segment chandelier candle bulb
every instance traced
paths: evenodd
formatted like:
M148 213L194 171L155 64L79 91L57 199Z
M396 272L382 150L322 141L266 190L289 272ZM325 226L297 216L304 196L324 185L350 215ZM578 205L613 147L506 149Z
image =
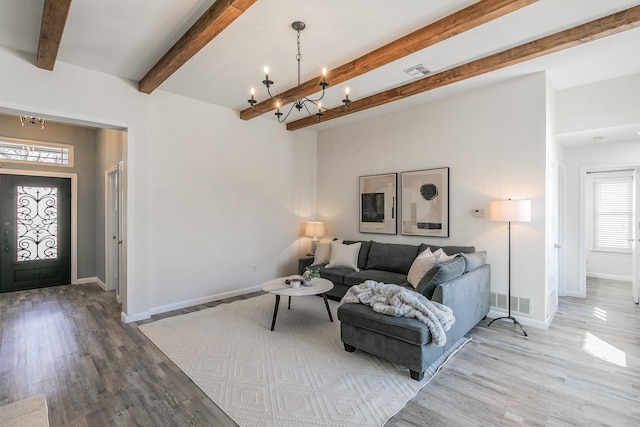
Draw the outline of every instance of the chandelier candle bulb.
M265 76L265 80L262 81L262 82L266 87L268 91L270 87L274 82L270 80L269 79L269 67L267 66L265 66L263 72L264 70Z
M345 99L342 100L342 101L345 106L345 109L351 102L349 98L349 95L350 91L349 87L346 87L345 90Z
M280 108L281 104L280 101L277 101L276 104L276 111L275 115L279 120L283 113L280 112Z

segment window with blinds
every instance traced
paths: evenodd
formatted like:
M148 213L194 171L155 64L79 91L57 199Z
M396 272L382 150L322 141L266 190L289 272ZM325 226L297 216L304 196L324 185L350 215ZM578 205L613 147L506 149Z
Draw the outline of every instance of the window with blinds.
M634 203L633 198L633 180L630 174L623 175L617 174L617 176L600 176L593 179L593 249L595 250L630 253L632 248Z

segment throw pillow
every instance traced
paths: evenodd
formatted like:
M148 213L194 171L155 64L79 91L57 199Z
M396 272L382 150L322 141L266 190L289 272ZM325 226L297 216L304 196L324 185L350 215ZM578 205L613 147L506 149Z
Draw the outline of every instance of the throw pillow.
M487 259L487 255L486 251L479 251L481 252L468 253L470 254L463 253L461 254L465 261L465 272L469 272L486 264Z
M464 273L465 265L465 261L463 257L458 257L441 264L437 264L430 269L421 280L416 288L417 291L423 294L426 298L431 299L435 290L438 285L452 280Z
M420 281L424 276L436 263L439 257L436 255L432 254L431 250L428 248L420 254L413 262L407 276L409 283L415 288L417 287Z
M433 254L438 256L438 261L436 263L441 264L450 260L456 257L459 254L450 255L446 254L442 248L440 248L434 252L433 253Z
M345 267L350 268L356 271L360 271L358 267L358 257L361 246L360 242L348 245L345 244L341 241L333 241L331 244L331 254L329 264L326 265L325 268Z
M331 247L330 243L319 243L317 244L312 265L317 265L326 264L330 262Z

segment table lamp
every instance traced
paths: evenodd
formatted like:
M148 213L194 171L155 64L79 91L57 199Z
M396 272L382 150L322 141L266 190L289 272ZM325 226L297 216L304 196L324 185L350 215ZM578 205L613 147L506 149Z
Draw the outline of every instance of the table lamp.
M324 236L325 232L325 222L317 222L307 222L305 229L305 235L312 238L311 254L315 254L316 247L320 237Z

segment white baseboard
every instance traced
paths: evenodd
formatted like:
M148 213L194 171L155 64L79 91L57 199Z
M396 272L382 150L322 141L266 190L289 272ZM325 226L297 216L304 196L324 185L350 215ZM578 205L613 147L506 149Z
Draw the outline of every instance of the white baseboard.
M88 277L86 278L78 279L72 284L85 284L97 282L97 277Z
M86 278L78 279L73 283L76 284L83 284L96 283L105 291L109 291L108 286L97 277L90 277Z
M587 272L587 277L592 278L596 278L608 280L627 281L629 282L633 280L631 276L614 275L610 274L594 273Z
M580 298L584 298L584 296L579 293L581 292L577 291L565 291L565 294L561 296L566 297L571 297Z
M515 314L512 312L513 317L514 317L524 326L529 326L540 329L544 329L546 330L551 322L552 318L547 322L537 320ZM507 314L506 312L492 310L486 315L490 319L494 319L500 317L506 316ZM513 322L510 320L502 319L504 321Z
M138 313L128 316L123 312L121 312L121 321L124 323L129 323L147 319L151 317L150 313L148 311L144 312Z
M133 314L129 316L124 313L121 314L121 318L124 323L134 322L147 319L154 315L180 309L206 303L249 293L256 292L261 290L261 286L255 286L253 287L245 288L199 298L183 301L167 305L155 307L145 312Z

